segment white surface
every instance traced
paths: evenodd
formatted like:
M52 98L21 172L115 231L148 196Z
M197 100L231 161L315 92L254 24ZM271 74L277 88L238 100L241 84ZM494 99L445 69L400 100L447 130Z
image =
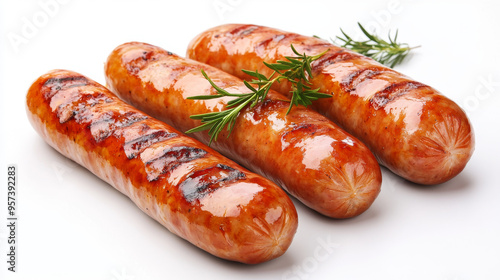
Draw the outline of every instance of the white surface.
M368 1L247 1L239 0L171 1L86 1L67 0L53 8L48 16L40 4L50 0L29 1L0 1L0 90L1 138L0 279L11 279L250 279L434 279L441 280L500 279L500 185L496 177L500 172L500 73L498 1L422 1L398 0ZM349 33L357 33L357 20L368 26L378 25L383 37L390 30L400 29L400 41L422 46L407 62L396 69L436 88L458 103L465 106L476 132L476 151L465 170L456 178L440 186L424 187L407 182L384 170L383 190L371 208L360 217L342 221L325 218L296 203L300 222L294 241L285 255L271 262L255 266L237 264L217 259L176 237L144 214L127 198L85 170L61 156L42 141L29 124L25 115L24 102L27 89L37 77L54 68L74 70L103 83L103 64L108 54L118 45L127 41L146 41L182 55L192 37L210 27L229 22L254 23L327 38L338 35L340 26ZM18 166L18 273L7 272L6 264L6 165L12 163ZM15 48L8 38L14 33L21 37L27 21L33 22L33 16L38 17L38 29L27 34L25 42ZM297 20L286 14L297 14Z

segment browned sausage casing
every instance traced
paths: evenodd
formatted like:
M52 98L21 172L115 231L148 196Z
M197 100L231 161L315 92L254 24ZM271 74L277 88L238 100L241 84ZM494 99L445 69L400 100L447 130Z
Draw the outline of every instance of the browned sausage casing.
M27 114L33 126L43 139L62 154L85 167L134 201L139 208L175 234L214 255L225 259L247 263L260 263L280 256L287 250L297 229L297 214L293 204L285 192L269 180L248 171L201 143L186 136L160 121L154 119L120 100L103 86L77 73L63 70L55 70L40 77L30 88L27 95Z
M269 75L271 70L264 66L263 61L271 63L281 60L285 60L285 56L295 56L290 47L291 43L301 53L315 55L328 50L324 56L312 63L313 75L312 88L320 88L321 92L333 94L331 98L314 101L313 108L338 124L363 142L370 148L381 163L397 174L411 181L422 184L438 184L451 179L463 170L474 150L474 133L467 117L460 107L431 87L415 81L364 56L333 45L320 39L254 25L229 24L213 28L199 35L191 42L187 52L188 57L217 67L241 78L250 79L240 69L257 70L265 75ZM275 84L275 89L285 94L289 93L290 83Z
M213 148L255 171L272 179L305 204L323 214L334 218L346 218L358 215L368 208L379 193L381 181L380 167L366 146L339 128L330 121L316 112L303 107L296 107L286 116L289 104L284 96L274 91L270 91L265 101L250 110L248 108L241 111L233 130L229 137L226 130L220 134L218 140L212 143ZM217 94L202 74L201 69L205 70L209 77L220 87L234 93L245 93L249 91L239 79L211 66L177 56L158 47L142 43L126 43L116 48L109 56L105 68L107 83L111 90L123 99L142 110L182 131L186 131L199 125L201 121L190 119L190 115L221 111L232 97L208 100L190 100L185 98L191 96ZM203 142L208 143L209 137L207 131L192 134Z

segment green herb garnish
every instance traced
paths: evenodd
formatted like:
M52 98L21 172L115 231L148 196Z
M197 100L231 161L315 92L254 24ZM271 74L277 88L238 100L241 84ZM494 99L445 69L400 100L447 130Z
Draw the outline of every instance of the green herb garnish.
M393 39L388 33L389 43L374 34L370 34L358 21L358 25L368 40L362 41L355 41L341 29L340 29L345 38L337 36L336 38L342 41L341 47L347 48L371 58L391 68L401 63L412 49L420 47L421 46L411 47L405 43L397 43L398 30L395 34Z
M311 62L321 57L326 51L314 56L309 56L298 53L296 49L291 44L291 48L296 56L294 57L286 57L286 61L279 60L277 63L263 63L269 68L275 71L268 77L256 71L241 70L245 73L253 77L252 81L244 81L245 86L252 92L248 93L230 93L216 85L203 70L201 71L203 75L217 92L215 95L205 95L189 97L187 99L205 100L218 98L226 96L232 96L236 98L228 102L225 110L222 111L189 116L193 119L198 119L202 121L202 125L187 131L186 133L192 133L209 129L210 140L209 145L216 140L220 132L227 126L228 136L232 131L240 111L248 105L250 110L265 99L272 85L283 80L287 80L292 83L292 96L287 113L288 114L294 105L301 105L308 106L316 99L331 97L329 94L320 93L319 89L311 89L309 80L312 76Z

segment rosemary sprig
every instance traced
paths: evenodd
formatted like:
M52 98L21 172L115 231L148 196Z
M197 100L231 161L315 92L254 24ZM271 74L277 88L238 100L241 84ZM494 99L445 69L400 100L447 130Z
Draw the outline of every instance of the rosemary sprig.
M405 43L397 43L398 30L395 34L393 39L388 33L389 43L374 34L370 34L358 21L358 25L368 40L362 41L355 41L341 29L344 38L337 36L336 38L343 42L340 47L347 48L364 55L370 57L379 62L392 68L393 67L401 63L412 49L420 47L421 46L411 47Z
M248 105L250 110L265 99L272 85L283 80L287 80L292 83L292 96L287 113L288 114L293 106L301 105L308 106L316 99L331 97L329 94L320 93L319 89L311 89L309 80L312 76L311 63L322 56L326 51L314 56L307 56L305 53L301 54L291 45L292 50L296 56L292 57L288 56L285 61L280 60L275 63L263 63L269 68L275 71L268 77L256 71L242 70L245 73L254 78L250 81L243 82L250 91L249 93L230 93L216 85L203 70L201 71L203 75L217 92L215 95L205 95L188 97L188 99L202 100L213 99L228 96L237 97L228 102L225 110L222 111L189 116L190 118L201 120L202 125L189 130L185 133L192 133L209 129L210 140L209 145L218 138L219 133L227 126L228 136L232 131L240 111Z

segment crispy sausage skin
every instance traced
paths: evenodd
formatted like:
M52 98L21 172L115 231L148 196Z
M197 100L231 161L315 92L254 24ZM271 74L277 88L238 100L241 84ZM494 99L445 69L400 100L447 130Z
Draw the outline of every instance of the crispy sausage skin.
M27 114L32 125L44 140L63 155L77 162L130 198L143 211L163 225L170 231L206 251L221 258L251 264L263 262L281 256L290 245L297 228L297 214L293 203L284 191L269 180L248 171L201 143L186 136L162 122L152 118L120 100L103 86L77 73L63 70L54 70L40 77L30 88L27 95Z
M318 100L313 104L313 108L338 124L367 145L375 155L381 164L408 180L421 184L438 184L451 179L463 170L474 150L474 133L468 118L460 107L431 87L415 81L364 56L333 45L323 40L256 25L229 24L213 28L204 32L193 39L188 48L187 57L209 64L244 79L250 79L241 69L256 70L268 76L271 70L264 66L263 61L272 63L278 60L285 60L285 56L295 56L290 47L291 43L301 53L315 55L328 50L324 56L312 63L313 75L312 88L320 88L321 92L332 94L332 98ZM290 89L290 84L284 82L276 85L275 89L287 95Z
M296 107L286 116L289 104L286 97L274 91L270 91L266 100L251 110L245 109L241 111L233 131L228 137L226 129L212 145L216 150L249 168L273 180L306 205L327 216L337 218L348 218L361 214L370 206L380 191L381 179L380 167L366 146L339 128L333 123L313 110L302 107ZM105 66L106 80L110 89L127 102L182 131L186 131L201 124L199 120L189 119L190 115L222 111L231 97L208 100L190 100L185 98L190 96L215 94L216 92L202 75L201 68L220 87L234 93L245 93L249 91L241 80L218 69L198 62L183 58L155 46L143 43L131 42L117 47L110 55ZM208 131L192 134L206 144L209 140Z

